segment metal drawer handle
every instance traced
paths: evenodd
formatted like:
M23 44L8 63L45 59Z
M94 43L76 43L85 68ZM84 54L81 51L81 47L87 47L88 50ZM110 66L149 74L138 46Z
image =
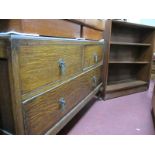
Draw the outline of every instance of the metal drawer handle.
M98 61L98 57L97 53L94 53L94 62L97 63Z
M66 68L65 63L66 62L62 59L59 59L59 66L61 75L64 75L65 73Z
M60 108L63 110L65 110L65 108L66 102L64 98L60 98L59 101Z
M92 86L95 87L97 86L97 80L96 76L93 76L92 81L93 81Z

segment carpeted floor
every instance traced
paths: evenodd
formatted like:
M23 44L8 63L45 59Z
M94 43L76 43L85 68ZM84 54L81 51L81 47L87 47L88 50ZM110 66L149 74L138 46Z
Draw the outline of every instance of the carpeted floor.
M76 115L72 121L66 126L64 128L59 134L78 135L151 135L155 134L154 129L151 113L151 102L153 87L154 82L151 82L149 90L145 92L139 93L134 94L109 100L105 101L96 101L95 99L88 104L80 113Z

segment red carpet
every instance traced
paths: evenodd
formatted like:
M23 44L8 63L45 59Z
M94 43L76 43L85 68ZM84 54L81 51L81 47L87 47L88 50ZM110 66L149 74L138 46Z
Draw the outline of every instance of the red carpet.
M153 87L153 82L152 82L148 91L134 94L109 100L105 101L92 101L58 134L79 135L151 135L155 133L154 130L151 114L151 102Z

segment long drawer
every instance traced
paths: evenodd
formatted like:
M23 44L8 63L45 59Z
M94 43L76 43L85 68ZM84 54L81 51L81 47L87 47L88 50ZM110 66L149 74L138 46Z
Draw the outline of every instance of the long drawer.
M51 44L45 45L39 44L37 45L32 45L27 46L27 45L23 46L19 46L18 50L19 52L20 75L21 79L21 88L22 94L24 94L40 87L48 84L51 83L64 80L72 76L74 76L82 71L82 50L80 45L73 45L57 44L49 45Z
M66 83L35 98L30 100L23 104L23 109L25 125L25 133L28 134L43 134L46 132L57 122L68 112L77 104L89 94L97 85L101 83L101 74L102 66L98 67L95 67L97 68L90 70L85 73L83 73L79 76L69 82Z

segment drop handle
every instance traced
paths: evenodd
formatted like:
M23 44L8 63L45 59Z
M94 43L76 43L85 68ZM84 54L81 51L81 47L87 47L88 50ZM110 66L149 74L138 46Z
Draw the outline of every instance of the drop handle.
M96 63L98 62L98 57L97 53L94 53L93 56L95 64Z
M95 87L97 86L97 80L96 76L93 76L92 81L92 86Z
M64 98L60 98L59 101L59 103L61 110L65 110L66 102Z
M64 75L65 73L66 68L65 61L63 59L59 59L59 66L61 75Z

